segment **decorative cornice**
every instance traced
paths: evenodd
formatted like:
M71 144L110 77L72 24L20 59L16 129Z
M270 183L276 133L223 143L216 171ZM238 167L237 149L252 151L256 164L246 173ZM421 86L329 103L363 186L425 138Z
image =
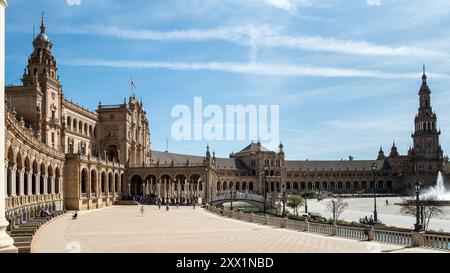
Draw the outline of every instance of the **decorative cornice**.
M7 1L5 0L0 0L0 4L5 8L7 7Z

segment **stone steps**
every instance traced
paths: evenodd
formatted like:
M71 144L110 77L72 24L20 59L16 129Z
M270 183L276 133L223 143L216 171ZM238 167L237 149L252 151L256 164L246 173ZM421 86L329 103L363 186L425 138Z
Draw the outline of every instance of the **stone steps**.
M15 243L30 242L31 242L32 238L32 236L14 236L13 238Z
M30 219L25 223L16 226L13 230L9 231L10 236L14 239L14 244L17 248L19 253L31 253L31 246L32 238L39 228L41 226L48 221L52 219L60 216L67 212L63 211L59 211L54 213L54 215L46 217L35 217Z

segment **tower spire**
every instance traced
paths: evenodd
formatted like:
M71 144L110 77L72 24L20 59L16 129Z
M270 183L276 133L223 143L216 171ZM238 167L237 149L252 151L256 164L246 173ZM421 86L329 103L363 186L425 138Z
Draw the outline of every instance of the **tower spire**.
M426 72L425 64L423 64L423 75L422 76L423 84L426 84L427 83L427 79Z
M45 17L44 9L42 12L41 27L40 26L41 30L41 33L45 33L46 28L45 25L45 20L44 15Z

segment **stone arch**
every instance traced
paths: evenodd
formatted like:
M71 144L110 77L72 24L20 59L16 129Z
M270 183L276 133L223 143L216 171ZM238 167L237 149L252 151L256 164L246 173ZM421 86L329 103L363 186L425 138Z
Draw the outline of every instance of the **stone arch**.
M109 161L114 161L112 160L119 161L118 146L114 144L112 144L106 147L108 148L106 149L107 153L107 157Z
M338 181L338 189L341 190L343 189L343 182L342 181Z
M87 169L83 168L81 172L80 180L81 192L82 194L86 194L87 193L88 183L88 173Z
M157 191L157 178L156 176L152 174L148 174L145 178L144 181L147 185L148 182L149 187L149 191L151 194L155 194Z
M76 130L80 133L82 133L83 126L83 122L81 121L82 120L78 121L78 130Z
M254 189L254 183L253 182L249 182L249 191L253 191Z
M238 191L242 190L240 188L240 182L236 182L235 186L235 190Z
M219 180L216 185L217 192L221 192L221 183Z
M16 156L16 170L15 175L16 173L15 186L15 195L17 196L21 195L21 180L22 182L25 174L24 171L24 161L20 152L19 150Z
M302 181L300 184L300 189L302 190L306 189L306 185L305 182Z
M40 194L45 194L44 189L46 188L44 188L46 173L47 175L45 164L43 161L40 166L40 174L41 172L40 179L40 185L39 190L40 188Z
M353 189L358 190L359 190L360 186L358 181L354 181L353 184Z
M227 183L228 182L224 181L222 187L223 191L226 191L227 189Z
M37 183L39 183L39 181L37 181L37 177L39 172L38 164L36 160L33 160L32 167L33 174L32 177L32 194L34 195L38 194L37 189Z
M308 183L308 190L312 190L313 188L313 184L310 180Z
M248 187L247 182L243 181L245 182L242 182L242 190L244 191L248 191Z
M84 122L83 131L84 129L83 134L88 135L88 126L86 122L85 124Z
M113 174L114 173L110 172L108 174L108 193L111 193L113 188Z
M322 189L324 190L328 190L328 183L325 181L323 181L322 184Z
M361 186L362 189L367 189L367 182L366 181L362 181Z
M51 194L52 192L52 188L53 180L52 182L53 176L53 168L51 164L50 163L48 167L47 180L47 194Z
M293 188L294 190L298 190L299 188L298 186L298 182L294 182L293 184Z
M91 179L90 183L91 193L97 193L97 171L94 169L92 169L90 174L91 178L90 181Z
M183 174L179 174L175 176L175 191L179 192L184 191L184 182L186 181L187 177L187 176Z
M334 181L331 181L330 184L330 189L333 190L336 188L336 185Z
M75 132L77 131L77 124L78 126L77 120L75 117L72 121L72 126L74 127L70 128Z
M67 116L66 123L66 128L72 129L72 120L70 116Z
M143 195L142 189L142 185L143 181L141 176L139 175L134 175L131 179L130 194L134 196L139 196Z
M286 182L285 184L286 186L286 190L291 190L291 183L290 182Z
M120 191L121 186L120 188L119 172L118 174L117 171L114 175L115 179L114 180L115 185L114 188L114 194L117 193L121 192Z
M100 177L100 191L102 195L103 197L107 191L106 186L107 188L107 173L104 171L102 171Z
M345 189L348 191L351 190L351 182L350 181L346 181L345 185Z
M61 170L59 166L57 166L55 170L55 180L56 178L55 185L55 193L59 194L60 192L61 194Z

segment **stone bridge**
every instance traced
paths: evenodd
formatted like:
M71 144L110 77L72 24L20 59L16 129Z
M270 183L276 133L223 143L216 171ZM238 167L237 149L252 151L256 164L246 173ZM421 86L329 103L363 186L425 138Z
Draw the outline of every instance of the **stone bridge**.
M221 194L220 194L214 197L210 203L215 206L221 205L225 203L236 202L244 202L253 205L257 207L262 211L264 210L264 202L266 205L266 209L269 209L271 206L271 201L270 203L268 199L265 200L263 196L257 194L251 193L239 192L238 192L230 194L231 193Z

